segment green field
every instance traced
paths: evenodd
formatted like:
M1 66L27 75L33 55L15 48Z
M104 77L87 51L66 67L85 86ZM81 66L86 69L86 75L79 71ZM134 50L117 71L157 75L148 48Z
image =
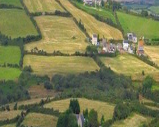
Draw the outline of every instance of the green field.
M118 17L123 29L124 29L125 36L128 32L132 32L137 33L135 34L139 37L145 36L143 37L151 39L154 38L159 38L159 22L157 21L153 21L155 20L140 17L120 12L117 12Z
M120 74L125 74L123 75L131 76L133 80L143 80L147 74L148 75L153 76L158 82L159 80L159 70L158 70L155 68L147 64L135 57L131 55L125 54L121 55L120 55L114 58L106 57L101 57L102 62L108 67L109 67L114 71ZM142 75L142 71L146 72L145 73L145 76Z
M20 4L20 0L0 0L0 4L13 5L18 7L22 7L21 2Z
M8 125L4 125L1 127L16 127L16 124L6 124Z
M105 102L95 101L82 98L80 98L78 99L80 106L81 110L81 114L87 107L89 111L92 109L96 110L98 113L99 121L101 118L103 114L105 119L105 120L112 119L114 110L114 106L116 106ZM47 108L52 108L56 110L60 110L58 111L63 112L69 108L70 99L66 99L64 100L54 101L43 106Z
M21 56L21 52L19 47L13 46L0 46L0 65L3 65L4 63L8 64L6 63L14 64L18 64L19 65L20 58Z
M84 72L89 71L94 71L99 70L99 68L97 64L95 63L93 59L88 57L84 57L72 56L73 57L57 56L54 57L50 56L51 57L44 56L26 55L25 54L24 61L24 67L27 66L31 65L32 69L33 69L34 73L41 75L46 75L53 76L55 74L75 74Z
M14 80L18 78L20 76L21 72L19 69L15 68L7 68L9 67L4 68L0 67L0 80L5 80L3 79L8 80Z
M154 13L159 14L159 6L151 6L149 9Z
M38 34L34 26L27 15L26 15L24 10L10 9L0 9L0 31L3 35L4 34L8 36L11 36L12 38L25 37L28 35L36 35Z
M26 45L25 46L25 50L26 50L30 51L36 47L40 50L43 50L47 52L48 53L53 53L54 51L58 51L58 50L63 53L67 53L72 54L76 52L77 51L82 52L84 53L88 44L88 43L85 42L86 37L83 32L79 29L72 19L72 18L61 17L57 16L41 16L35 18L39 26L42 33L43 39L37 42L30 43Z
M26 5L30 12L55 12L53 11L58 10L64 12L64 9L54 0L24 0L25 5Z
M58 118L50 115L46 115L38 113L29 113L25 118L23 122L22 121L22 125L32 127L30 126L37 127L56 127L57 122Z
M72 0L73 3L79 8L88 13L92 15L97 15L105 19L109 18L110 19L114 22L113 23L117 24L116 23L116 21L114 15L112 11L107 9L97 8L85 5L82 3L76 2L76 0Z

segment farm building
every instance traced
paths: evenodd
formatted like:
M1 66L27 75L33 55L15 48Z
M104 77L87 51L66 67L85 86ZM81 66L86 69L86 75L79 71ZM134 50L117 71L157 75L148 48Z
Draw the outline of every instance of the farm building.
M123 40L123 49L127 51L128 51L129 45L129 44L128 40Z
M127 33L128 40L132 42L137 43L137 36L133 33Z
M96 34L93 34L92 37L92 44L94 45L98 45L98 39Z
M140 39L138 43L138 47L137 52L138 55L143 55L144 53L144 40L142 39Z

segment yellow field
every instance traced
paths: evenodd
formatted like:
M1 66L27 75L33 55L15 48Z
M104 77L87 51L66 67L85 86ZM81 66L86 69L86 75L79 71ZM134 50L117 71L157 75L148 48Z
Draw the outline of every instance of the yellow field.
M45 115L38 113L29 113L25 118L22 124L22 125L26 126L41 127L56 127L57 122L58 118L50 115Z
M99 34L101 38L104 36L109 39L112 39L119 40L123 39L122 33L119 30L112 27L104 23L97 20L92 16L88 14L87 13L82 11L79 9L78 9L71 4L68 0L60 0L61 2L70 13L71 13L79 22L80 18L85 27L89 35L92 36L93 33Z
M99 120L101 119L102 115L104 115L105 120L111 119L113 116L114 109L114 105L104 102L90 100L82 98L79 98L78 100L80 104L81 112L82 114L84 109L85 110L87 107L89 111L90 110L92 109L96 110L98 112ZM47 108L52 108L56 110L60 110L58 111L63 112L69 108L70 99L66 99L64 100L56 101L49 103L43 106Z
M158 70L155 68L147 64L135 57L127 54L122 54L124 55L120 55L114 58L106 57L101 57L102 62L108 67L109 67L114 71L117 73L122 74L129 76L131 76L133 80L143 80L143 77L144 79L146 75L148 75L153 76L158 82L159 78L159 70ZM145 76L142 75L142 71L146 72L145 73Z
M0 112L0 121L7 120L8 119L12 119L16 117L16 116L21 114L22 111L18 110L14 111L4 111Z
M49 53L53 53L53 51L58 51L58 50L64 53L68 53L71 54L75 53L75 51L85 52L86 46L87 48L88 43L85 42L86 37L73 21L72 18L68 18L55 16L41 16L35 18L42 33L43 37L42 41L30 43L26 45L25 46L25 50L31 51L30 50L35 48L36 46L39 50L43 49L43 50L48 52Z
M54 0L24 0L24 2L30 12L55 12L55 10L64 11L64 9Z
M159 46L145 46L144 48L145 52L150 58L153 62L155 62L159 67Z
M145 123L149 123L151 120L151 118L142 116L142 115L137 114L133 114L133 115L124 120L115 122L112 127L139 127L143 125Z
M24 60L24 67L30 65L31 65L32 68L34 72L35 73L39 75L46 75L53 76L55 74L72 74L81 73L87 71L92 71L99 70L99 68L97 64L96 64L92 58L84 57L74 57L76 56L70 57L61 56L49 57L41 56L29 55L25 55Z

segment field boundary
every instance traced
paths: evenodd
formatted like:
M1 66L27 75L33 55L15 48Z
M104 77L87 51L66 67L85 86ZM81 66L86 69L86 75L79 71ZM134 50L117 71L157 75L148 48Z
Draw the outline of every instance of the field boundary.
M4 4L0 4L0 9L18 9L23 10L23 8L21 7L16 6L12 5L8 4L10 5Z

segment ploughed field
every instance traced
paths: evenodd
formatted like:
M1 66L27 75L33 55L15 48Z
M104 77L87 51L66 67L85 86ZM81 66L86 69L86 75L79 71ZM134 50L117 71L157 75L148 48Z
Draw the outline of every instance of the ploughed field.
M89 35L92 36L92 34L97 33L95 34L99 34L100 37L104 37L102 36L106 37L104 38L119 40L123 39L122 33L117 29L106 24L97 20L92 16L85 12L79 9L74 6L67 0L60 0L60 1L63 5L77 20L78 21L80 21L81 19L82 25L83 23Z
M85 52L86 46L87 48L88 43L85 42L86 37L84 34L78 27L71 18L62 17L54 16L39 16L41 17L36 17L35 19L37 22L40 29L41 30L43 39L37 42L30 43L26 45L25 46L25 50L26 50L30 51L36 47L39 49L37 50L43 50L47 52L48 53L52 53L55 51L59 51L63 53L73 54L74 53L77 51L81 52Z

